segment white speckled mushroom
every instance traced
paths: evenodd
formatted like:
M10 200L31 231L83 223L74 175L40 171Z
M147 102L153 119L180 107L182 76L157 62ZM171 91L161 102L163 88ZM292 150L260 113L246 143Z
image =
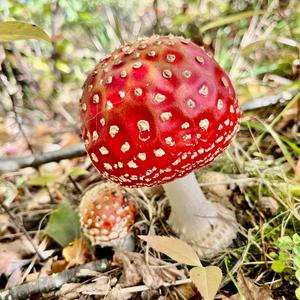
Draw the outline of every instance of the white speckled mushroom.
M227 247L236 236L237 226L234 213L224 207L209 202L203 194L192 172L210 163L226 149L238 130L240 117L239 107L230 79L217 63L195 44L180 37L164 37L154 36L122 46L100 62L86 80L81 101L82 132L87 152L96 168L110 180L127 187L139 187L163 184L166 193L171 205L170 225L179 236L193 245L200 255L214 254Z
M79 209L79 213L82 230L86 237L91 241L92 245L110 246L128 251L134 251L134 242L129 231L130 228L134 221L135 213L135 208L131 199L127 196L125 191L121 187L114 183L102 183L94 186L87 190L82 196Z

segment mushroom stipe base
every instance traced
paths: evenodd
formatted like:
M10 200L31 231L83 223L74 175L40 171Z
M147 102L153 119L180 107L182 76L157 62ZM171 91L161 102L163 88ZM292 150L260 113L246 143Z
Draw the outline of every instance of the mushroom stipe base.
M236 237L238 226L234 212L218 203L209 202L204 195L195 177L194 173L191 173L184 177L163 185L172 209L169 220L169 224L179 237L191 244L197 252L199 256L209 256L214 255L227 248Z

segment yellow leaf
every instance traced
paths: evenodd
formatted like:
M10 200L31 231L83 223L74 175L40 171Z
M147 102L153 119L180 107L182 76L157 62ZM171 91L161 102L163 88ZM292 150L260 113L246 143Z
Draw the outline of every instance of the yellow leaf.
M150 247L151 247L157 251L161 252L170 257L175 261L189 265L196 266L202 266L198 256L191 246L181 240L172 237L158 236L138 236L143 240L149 243Z
M219 288L222 278L222 274L221 269L215 266L210 266L206 267L196 267L190 270L189 274L190 274L191 279L199 291L204 300L213 300Z
M44 40L50 42L50 38L46 32L42 29L36 25L24 22L16 21L7 21L3 22L0 22L0 41L13 41L23 39L39 39Z
M89 253L88 248L88 244L86 240L81 238L76 240L70 245L65 247L62 252L63 256L68 263L69 263L69 267L76 265L80 265L86 262Z

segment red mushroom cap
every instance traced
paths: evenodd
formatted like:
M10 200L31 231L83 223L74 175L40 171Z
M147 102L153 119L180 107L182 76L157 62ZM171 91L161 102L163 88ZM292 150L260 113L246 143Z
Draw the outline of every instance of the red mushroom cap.
M181 37L167 36L154 36L149 38L143 38L135 42L127 44L116 50L110 55L103 58L86 80L81 101L82 132L87 152L96 168L107 178L122 185L132 187L149 186L166 183L178 177L184 176L192 171L208 164L224 151L238 130L240 113L234 90L229 78L213 58L207 55L203 49Z
M134 221L135 213L135 208L133 204L122 189L117 185L113 183L104 183L95 186L88 190L84 195L81 200L79 211L81 226L84 233L94 245L109 246L116 246L122 244L122 241L125 237Z

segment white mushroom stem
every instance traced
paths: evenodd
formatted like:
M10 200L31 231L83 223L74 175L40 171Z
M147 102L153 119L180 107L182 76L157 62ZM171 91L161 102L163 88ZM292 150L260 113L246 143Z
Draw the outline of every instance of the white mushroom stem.
M233 212L219 204L213 203L208 201L202 191L193 172L184 177L163 185L171 206L171 214L169 219L169 223L173 230L183 239L192 244L200 256L215 254L230 245L232 241L236 236L237 228L235 217Z

